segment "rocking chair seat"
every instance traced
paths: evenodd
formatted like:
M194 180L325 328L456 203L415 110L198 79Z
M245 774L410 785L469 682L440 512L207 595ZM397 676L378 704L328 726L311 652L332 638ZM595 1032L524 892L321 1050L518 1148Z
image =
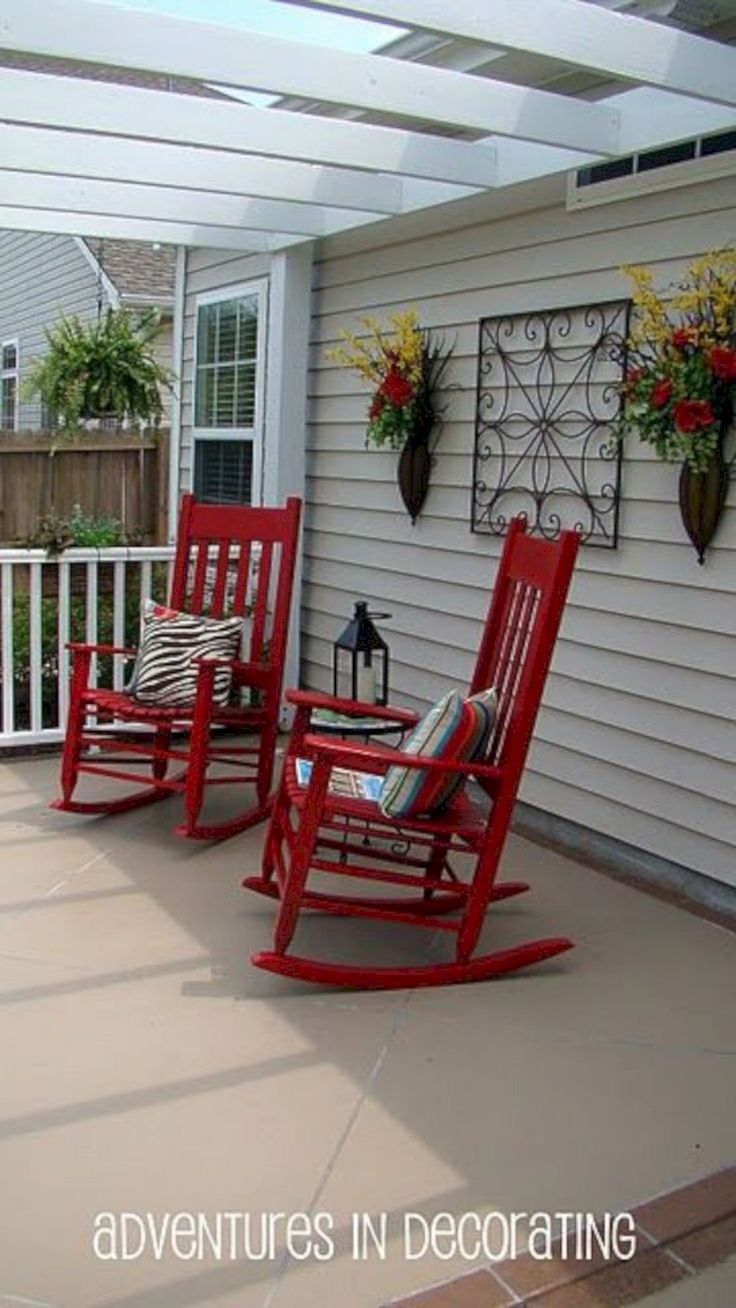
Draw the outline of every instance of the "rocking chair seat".
M101 689L86 691L83 697L88 708L95 707L118 718L138 723L149 723L154 726L162 722L191 722L195 708L179 706L144 705L126 692ZM266 715L263 709L246 706L223 706L213 708L212 721L223 724L228 723L240 727L251 725L256 729L265 721Z
M351 819L375 829L376 835L382 834L389 838L401 839L404 832L409 831L434 835L453 834L470 844L482 837L487 819L487 800L477 799L462 788L442 810L426 818L393 818L383 815L377 801L328 792L325 802L324 817L331 821L337 818ZM301 812L304 808L309 790L297 780L295 757L288 756L284 766L283 784L292 806ZM376 745L376 753L381 752L381 745Z

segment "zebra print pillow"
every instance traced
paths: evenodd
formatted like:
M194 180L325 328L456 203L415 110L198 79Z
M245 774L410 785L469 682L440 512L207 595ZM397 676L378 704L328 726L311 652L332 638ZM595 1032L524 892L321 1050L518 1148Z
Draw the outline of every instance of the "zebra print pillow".
M142 629L140 646L127 692L142 704L155 706L191 708L195 702L198 671L197 658L205 656L230 659L238 656L243 625L242 618L216 619L179 612L165 607L148 598L142 605ZM232 677L230 667L217 667L215 674L213 702L222 706L228 702Z

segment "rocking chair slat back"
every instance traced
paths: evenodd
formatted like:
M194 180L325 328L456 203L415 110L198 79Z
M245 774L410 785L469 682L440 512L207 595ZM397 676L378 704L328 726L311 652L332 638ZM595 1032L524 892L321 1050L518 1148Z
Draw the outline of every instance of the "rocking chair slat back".
M216 551L216 562L215 579L211 613L213 617L222 618L225 608L227 585L231 564L231 558L230 541L221 539L217 544Z
M523 766L534 727L578 544L576 533L566 533L553 545L548 541L531 538L525 534L523 520L513 520L499 566L497 583L489 608L478 658L471 685L472 694L495 685L499 698L498 712L487 761L502 768L510 783L515 785Z
M273 553L273 546L270 541L263 544L258 567L257 581L254 589L253 606L253 624L250 657L255 662L262 662L264 649L266 642L266 627L269 605L269 595L271 580L271 572Z
M200 540L190 548L190 553L197 559L194 568L194 581L188 607L194 614L201 614L205 609L205 588L208 569L210 544L209 540Z
M191 496L184 496L182 504L179 536L170 602L174 609L215 617L243 615L253 618L245 632L245 647L241 653L245 661L277 666L282 664L288 624L291 588L296 551L294 522L298 523L299 506L297 501L288 500L284 510L271 510L265 523L260 511L198 504Z
M245 610L250 572L250 544L246 543L241 548L237 563L233 603L234 613L241 613Z

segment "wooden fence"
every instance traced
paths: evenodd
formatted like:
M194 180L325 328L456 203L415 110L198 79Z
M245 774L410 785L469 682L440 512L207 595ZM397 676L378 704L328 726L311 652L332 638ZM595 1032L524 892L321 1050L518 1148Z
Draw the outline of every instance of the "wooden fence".
M93 432L54 450L52 438L47 434L0 432L0 544L25 544L37 529L39 517L52 510L64 516L78 504L86 516L118 519L126 535L150 545L167 543L168 432L138 437L128 432Z

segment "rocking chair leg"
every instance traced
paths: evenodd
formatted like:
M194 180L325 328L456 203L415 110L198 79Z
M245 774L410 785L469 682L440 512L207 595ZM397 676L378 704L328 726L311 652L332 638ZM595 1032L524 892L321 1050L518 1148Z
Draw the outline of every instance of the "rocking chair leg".
M81 750L80 741L84 718L84 713L70 707L67 732L63 748L61 770L61 783L62 799L64 803L69 803L75 790L78 777L78 766Z
M186 822L182 828L177 828L177 834L192 836L198 831L198 818L202 805L208 764L211 730L211 719L210 708L214 688L215 668L203 661L200 665L194 711L192 719L190 757L186 776L185 799Z
M282 841L281 824L285 818L285 814L288 808L288 802L284 802L280 791L276 797L265 841L262 859L261 872L262 879L266 882L270 882L274 875L276 863L275 851Z
M280 955L286 952L295 931L312 858L319 832L320 818L328 788L331 769L331 762L324 757L317 760L313 768L299 834L298 846L293 853L288 879L284 887L275 931L274 944L275 952Z
M277 725L269 723L263 730L260 741L258 764L258 773L256 787L259 806L263 809L267 804L271 789L273 770L273 764L277 735Z
M78 768L81 752L81 742L86 713L84 694L87 686L91 659L86 653L77 652L74 662L66 732L62 755L61 778L62 803L70 803L78 778Z
M167 753L169 746L171 734L170 728L164 726L156 731L154 739L154 746L155 752L152 764L152 774L155 780L161 780L165 778L168 766L168 761Z
M427 862L425 875L428 880L440 880L446 863L448 844L447 840L440 840L433 843L430 856ZM431 886L427 886L423 892L423 899L431 900L435 889Z

